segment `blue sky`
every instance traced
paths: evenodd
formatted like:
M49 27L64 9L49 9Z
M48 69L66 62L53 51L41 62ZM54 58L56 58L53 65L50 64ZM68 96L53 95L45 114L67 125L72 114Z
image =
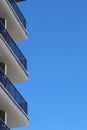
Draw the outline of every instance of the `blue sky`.
M84 1L72 0L42 0L44 1L38 0L27 0L27 2L21 3L19 5L21 9L22 9L27 21L27 29L29 33L29 39L19 44L19 46L22 50L28 61L28 68L30 77L28 82L24 83L18 84L17 88L23 95L28 102L29 108L30 126L26 128L15 129L18 130L87 130L87 1L83 0Z

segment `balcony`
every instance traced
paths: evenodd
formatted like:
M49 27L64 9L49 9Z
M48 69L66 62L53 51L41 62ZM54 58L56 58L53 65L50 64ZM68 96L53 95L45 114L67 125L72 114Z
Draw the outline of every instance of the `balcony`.
M10 128L8 128L8 127L0 118L0 130L10 130Z
M15 128L24 126L28 126L29 124L29 119L27 115L27 103L20 93L17 90L11 82L4 73L0 70L0 110L5 111L7 114L8 119L7 124L8 127L11 128Z
M0 32L6 41L9 46L15 54L25 69L27 70L27 63L26 59L23 55L19 48L18 48L16 44L10 36L9 34L2 24L0 22Z
M26 40L28 38L28 34L26 30L26 21L22 13L16 3L15 0L0 0L0 18L3 18L7 20L7 30L14 41L17 41L15 42Z
M22 13L18 7L15 1L16 0L9 0L10 3L12 7L16 13L22 23L25 28L26 28L26 21Z
M0 22L0 32L2 39L3 37L4 43L5 45L6 43L5 47L6 45L9 50L9 52L8 52L11 58L11 56L12 54L15 59L15 63L13 64L14 66L14 67L12 65L12 68L16 67L16 65L14 64L17 64L18 62L19 66L20 68L21 66L22 71L25 71L23 72L27 74L27 63L26 59L16 44L10 36L9 34L2 24ZM3 54L3 57L5 55L5 54L6 53L2 52L1 51L2 51L2 50L0 47L1 50L0 53L1 52L1 54ZM18 82L16 80L14 81L10 79L11 81L14 82ZM3 51L7 52L6 51L3 47L3 49ZM6 56L7 55L6 58L8 56L9 59L9 56L8 55L7 53ZM10 75L10 77L8 76L10 78L11 78L12 75ZM1 59L4 60L4 59L5 58ZM9 61L10 60L11 60L10 58ZM6 60L4 61L6 62ZM0 62L2 62L1 60ZM11 65L7 65L9 66ZM10 67L9 69L11 69ZM9 75L9 73L7 74ZM13 60L13 57L12 59ZM7 63L8 64L10 63Z
M12 97L17 103L26 114L27 114L27 103L23 97L22 96L17 90L7 77L0 69L0 81L1 83L9 93Z

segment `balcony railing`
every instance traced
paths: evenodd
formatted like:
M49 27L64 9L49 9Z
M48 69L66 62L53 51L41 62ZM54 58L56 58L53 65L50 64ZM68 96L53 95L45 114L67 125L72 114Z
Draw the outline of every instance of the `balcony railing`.
M25 100L15 87L7 77L4 73L4 71L3 73L0 69L0 81L1 83L5 88L8 92L13 98L22 109L27 115L27 102Z
M9 34L2 24L1 22L0 24L0 32L1 34L4 38L9 46L17 57L26 70L27 70L27 63L26 59L18 47Z
M8 0L10 3L12 7L21 21L25 28L26 28L26 20L19 8L16 3L15 0Z
M10 130L10 128L8 128L8 127L0 118L0 130Z

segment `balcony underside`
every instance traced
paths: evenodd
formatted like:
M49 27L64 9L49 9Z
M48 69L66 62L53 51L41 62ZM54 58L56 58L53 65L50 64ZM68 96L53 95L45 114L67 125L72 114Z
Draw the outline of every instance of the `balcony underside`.
M7 21L7 30L13 39L15 41L19 41L26 40L28 37L28 35L25 28L22 23L13 9L8 1L9 0L0 0L0 18L5 18Z
M15 128L19 127L28 126L29 124L29 120L27 116L27 115L24 114L23 111L22 112L20 108L19 108L14 100L4 88L2 84L0 84L0 110L2 110L6 112L7 112L8 118L7 126L10 128Z
M20 82L24 82L28 80L28 75L25 69L24 70L21 64L18 59L14 54L7 44L5 40L3 38L1 34L0 36L0 62L2 62L6 64L7 66L7 75L11 82L14 83Z

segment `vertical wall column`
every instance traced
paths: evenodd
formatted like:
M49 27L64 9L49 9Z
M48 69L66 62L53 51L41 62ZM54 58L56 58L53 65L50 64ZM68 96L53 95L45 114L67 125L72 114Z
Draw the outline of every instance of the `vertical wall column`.
M5 74L6 76L7 74L7 65L4 63L0 63L0 70L2 70Z
M6 124L7 124L7 113L1 110L0 111L0 117L2 121Z
M0 18L0 22L2 23L5 28L6 30L7 28L7 20L3 18Z
M1 110L0 111L0 118L5 122L3 123L7 124L7 113ZM5 74L6 76L7 74L7 65L4 63L0 63L0 70L2 70Z

